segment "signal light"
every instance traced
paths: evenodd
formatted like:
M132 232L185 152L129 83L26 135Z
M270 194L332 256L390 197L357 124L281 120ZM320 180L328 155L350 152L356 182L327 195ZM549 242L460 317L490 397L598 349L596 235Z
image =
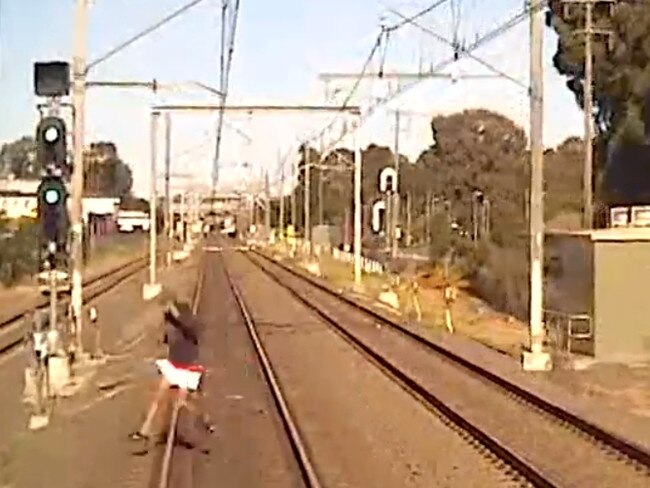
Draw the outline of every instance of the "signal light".
M66 249L69 224L67 205L67 191L63 180L61 176L51 175L44 177L39 186L37 191L38 199L38 214L41 230L41 248L46 252L45 261L52 270L55 266L57 255Z
M67 158L66 126L64 121L58 117L45 117L40 122L37 128L36 140L37 142L37 157L41 167L46 168L52 164L56 167L60 167L66 164Z
M55 61L51 62L38 62L34 63L34 91L37 96L46 97L61 97L69 95L70 87L70 68L69 63L60 61Z

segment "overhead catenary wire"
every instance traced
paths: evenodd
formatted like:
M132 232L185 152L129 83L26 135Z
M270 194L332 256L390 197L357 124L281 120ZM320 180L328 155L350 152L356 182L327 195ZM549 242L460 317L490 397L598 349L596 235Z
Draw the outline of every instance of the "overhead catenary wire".
M110 50L103 55L88 63L86 67L86 73L94 67L110 58L146 36L160 28L171 21L185 13L203 1L204 0L191 0L190 2L177 9L162 19L139 33Z
M380 62L380 72L383 72L383 68L385 61L385 56L392 33L404 27L408 24L404 19L390 26L382 26L382 27L362 67L361 73L356 79L348 94L341 105L341 111L345 110L354 96L375 56L381 47L383 41L383 58ZM442 6L450 0L437 0L437 1L420 11L411 16L406 20L416 20ZM314 136L310 138L324 136L331 127L333 127L338 119L338 115Z
M451 40L424 26L415 21L408 20L409 24L441 42L448 45L454 49L454 56L456 60L466 49L455 40ZM467 51L466 56L498 75L524 88L528 89L528 85L520 80L512 76L476 55ZM400 17L407 18L396 10L390 9L391 12Z
M212 192L216 191L216 186L218 182L218 177L219 161L221 153L221 145L225 111L229 86L229 81L236 37L236 30L240 5L240 0L235 0L234 10L230 24L227 53L224 61L225 33L227 22L227 11L230 0L223 0L222 9L222 34L221 57L221 83L220 90L222 94L221 99L220 109L218 113L218 118L213 167Z
M542 9L548 2L548 0L539 0L532 5L526 4L520 12L514 15L498 26L477 39L462 50L458 56L453 56L442 61L432 67L431 72L434 73L441 71L459 59L468 55L509 31L523 21L527 19L532 9L537 10ZM414 87L420 84L424 80L417 80L400 88L386 97L380 100L375 104L369 107L368 111L362 117L361 123L363 123L373 115L377 110L393 100L409 91ZM337 137L327 146L326 151L330 150L342 141L349 134L345 133Z
M390 26L382 26L362 67L361 72L354 82L350 90L341 104L340 112L343 113L350 103L357 91L365 75L373 60L382 47L383 43L383 53L386 53L390 39L390 34L406 26L408 23L402 20ZM417 19L431 12L451 0L437 0L437 1L420 11L410 17L410 19ZM325 127L304 139L309 140L322 137L330 130L339 119L340 114L336 114L333 118ZM384 59L380 60L380 72L383 71ZM341 136L337 143L343 138Z
M438 0L422 10L411 16L406 19L400 21L393 25L386 28L386 31L389 32L395 31L403 27L410 21L414 21L433 11L434 10L439 7L450 1L451 0Z

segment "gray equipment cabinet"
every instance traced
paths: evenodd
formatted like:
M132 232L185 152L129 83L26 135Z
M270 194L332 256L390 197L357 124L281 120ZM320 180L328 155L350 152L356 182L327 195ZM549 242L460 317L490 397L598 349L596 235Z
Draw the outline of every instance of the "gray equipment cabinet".
M650 228L612 228L587 231L548 231L546 235L545 285L545 323L556 347L566 352L591 356L597 361L626 363L650 360Z

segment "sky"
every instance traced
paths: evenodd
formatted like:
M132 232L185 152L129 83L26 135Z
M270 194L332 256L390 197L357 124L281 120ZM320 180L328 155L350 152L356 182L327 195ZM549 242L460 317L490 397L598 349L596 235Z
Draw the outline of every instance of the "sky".
M378 34L381 21L390 25L399 20L388 9L410 15L431 4L433 0L241 0L229 96L229 103L318 104L341 102L334 89L344 94L351 88L351 81L338 81L327 87L317 76L324 72L359 72ZM455 74L455 83L447 79L425 80L376 112L359 133L361 143L393 144L394 120L391 110L403 111L400 138L400 151L413 159L431 143L430 117L470 108L484 108L500 112L528 130L529 104L526 88L529 78L528 21L523 22L473 53L520 83L502 77L474 79L470 76L491 72L470 58L446 65L442 71ZM32 79L32 62L39 60L72 59L74 0L0 0L0 144L34 132L38 117ZM88 76L92 80L158 80L162 83L197 81L217 87L219 78L220 0L205 0L180 17L93 69ZM267 168L274 183L280 180L280 161L285 161L285 174L289 173L298 142L330 123L332 114L228 114L224 134L221 179L226 190L236 187L242 179L255 180ZM145 90L88 89L85 141L113 140L121 156L133 168L135 193L146 196L150 183L150 106L161 103L217 103L208 93L200 90L178 90L155 95ZM91 61L187 2L182 0L91 0L87 56ZM209 183L213 155L216 114L172 114L172 164L178 185ZM451 0L420 19L421 25L449 39L455 34L470 43L522 10L524 0L490 0L489 10L484 0ZM583 134L582 116L572 94L551 64L557 41L553 31L545 29L545 62L544 145L555 146L568 136ZM451 48L412 26L404 26L391 36L383 62L384 72L417 72L451 58ZM385 81L367 80L361 83L353 102L364 107L398 87ZM162 168L163 127L158 133L158 168ZM334 140L334 130L323 136L325 146ZM376 72L380 65L379 58L370 67ZM341 145L353 145L350 136ZM246 170L243 161L251 162Z

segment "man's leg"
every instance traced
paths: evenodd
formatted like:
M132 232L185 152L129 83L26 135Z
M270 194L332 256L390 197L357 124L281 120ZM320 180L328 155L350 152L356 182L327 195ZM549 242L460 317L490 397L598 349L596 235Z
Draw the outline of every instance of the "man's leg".
M199 419L205 428L205 429L213 433L214 428L204 407L203 396L200 391L190 391L185 393L183 404L187 409L191 413Z
M209 422L208 418L203 412L201 408L196 405L197 396L195 391L191 391L180 389L178 399L180 411L178 439L180 444L190 448L196 448L206 454L210 452L207 435L205 434L214 432L214 428ZM201 424L201 428L196 424L197 419ZM185 417L183 413L190 415Z
M160 403L168 392L170 388L170 384L165 377L162 377L157 391L156 392L154 399L150 406L145 419L141 427L138 432L141 436L148 437L150 434L152 424L157 414Z

